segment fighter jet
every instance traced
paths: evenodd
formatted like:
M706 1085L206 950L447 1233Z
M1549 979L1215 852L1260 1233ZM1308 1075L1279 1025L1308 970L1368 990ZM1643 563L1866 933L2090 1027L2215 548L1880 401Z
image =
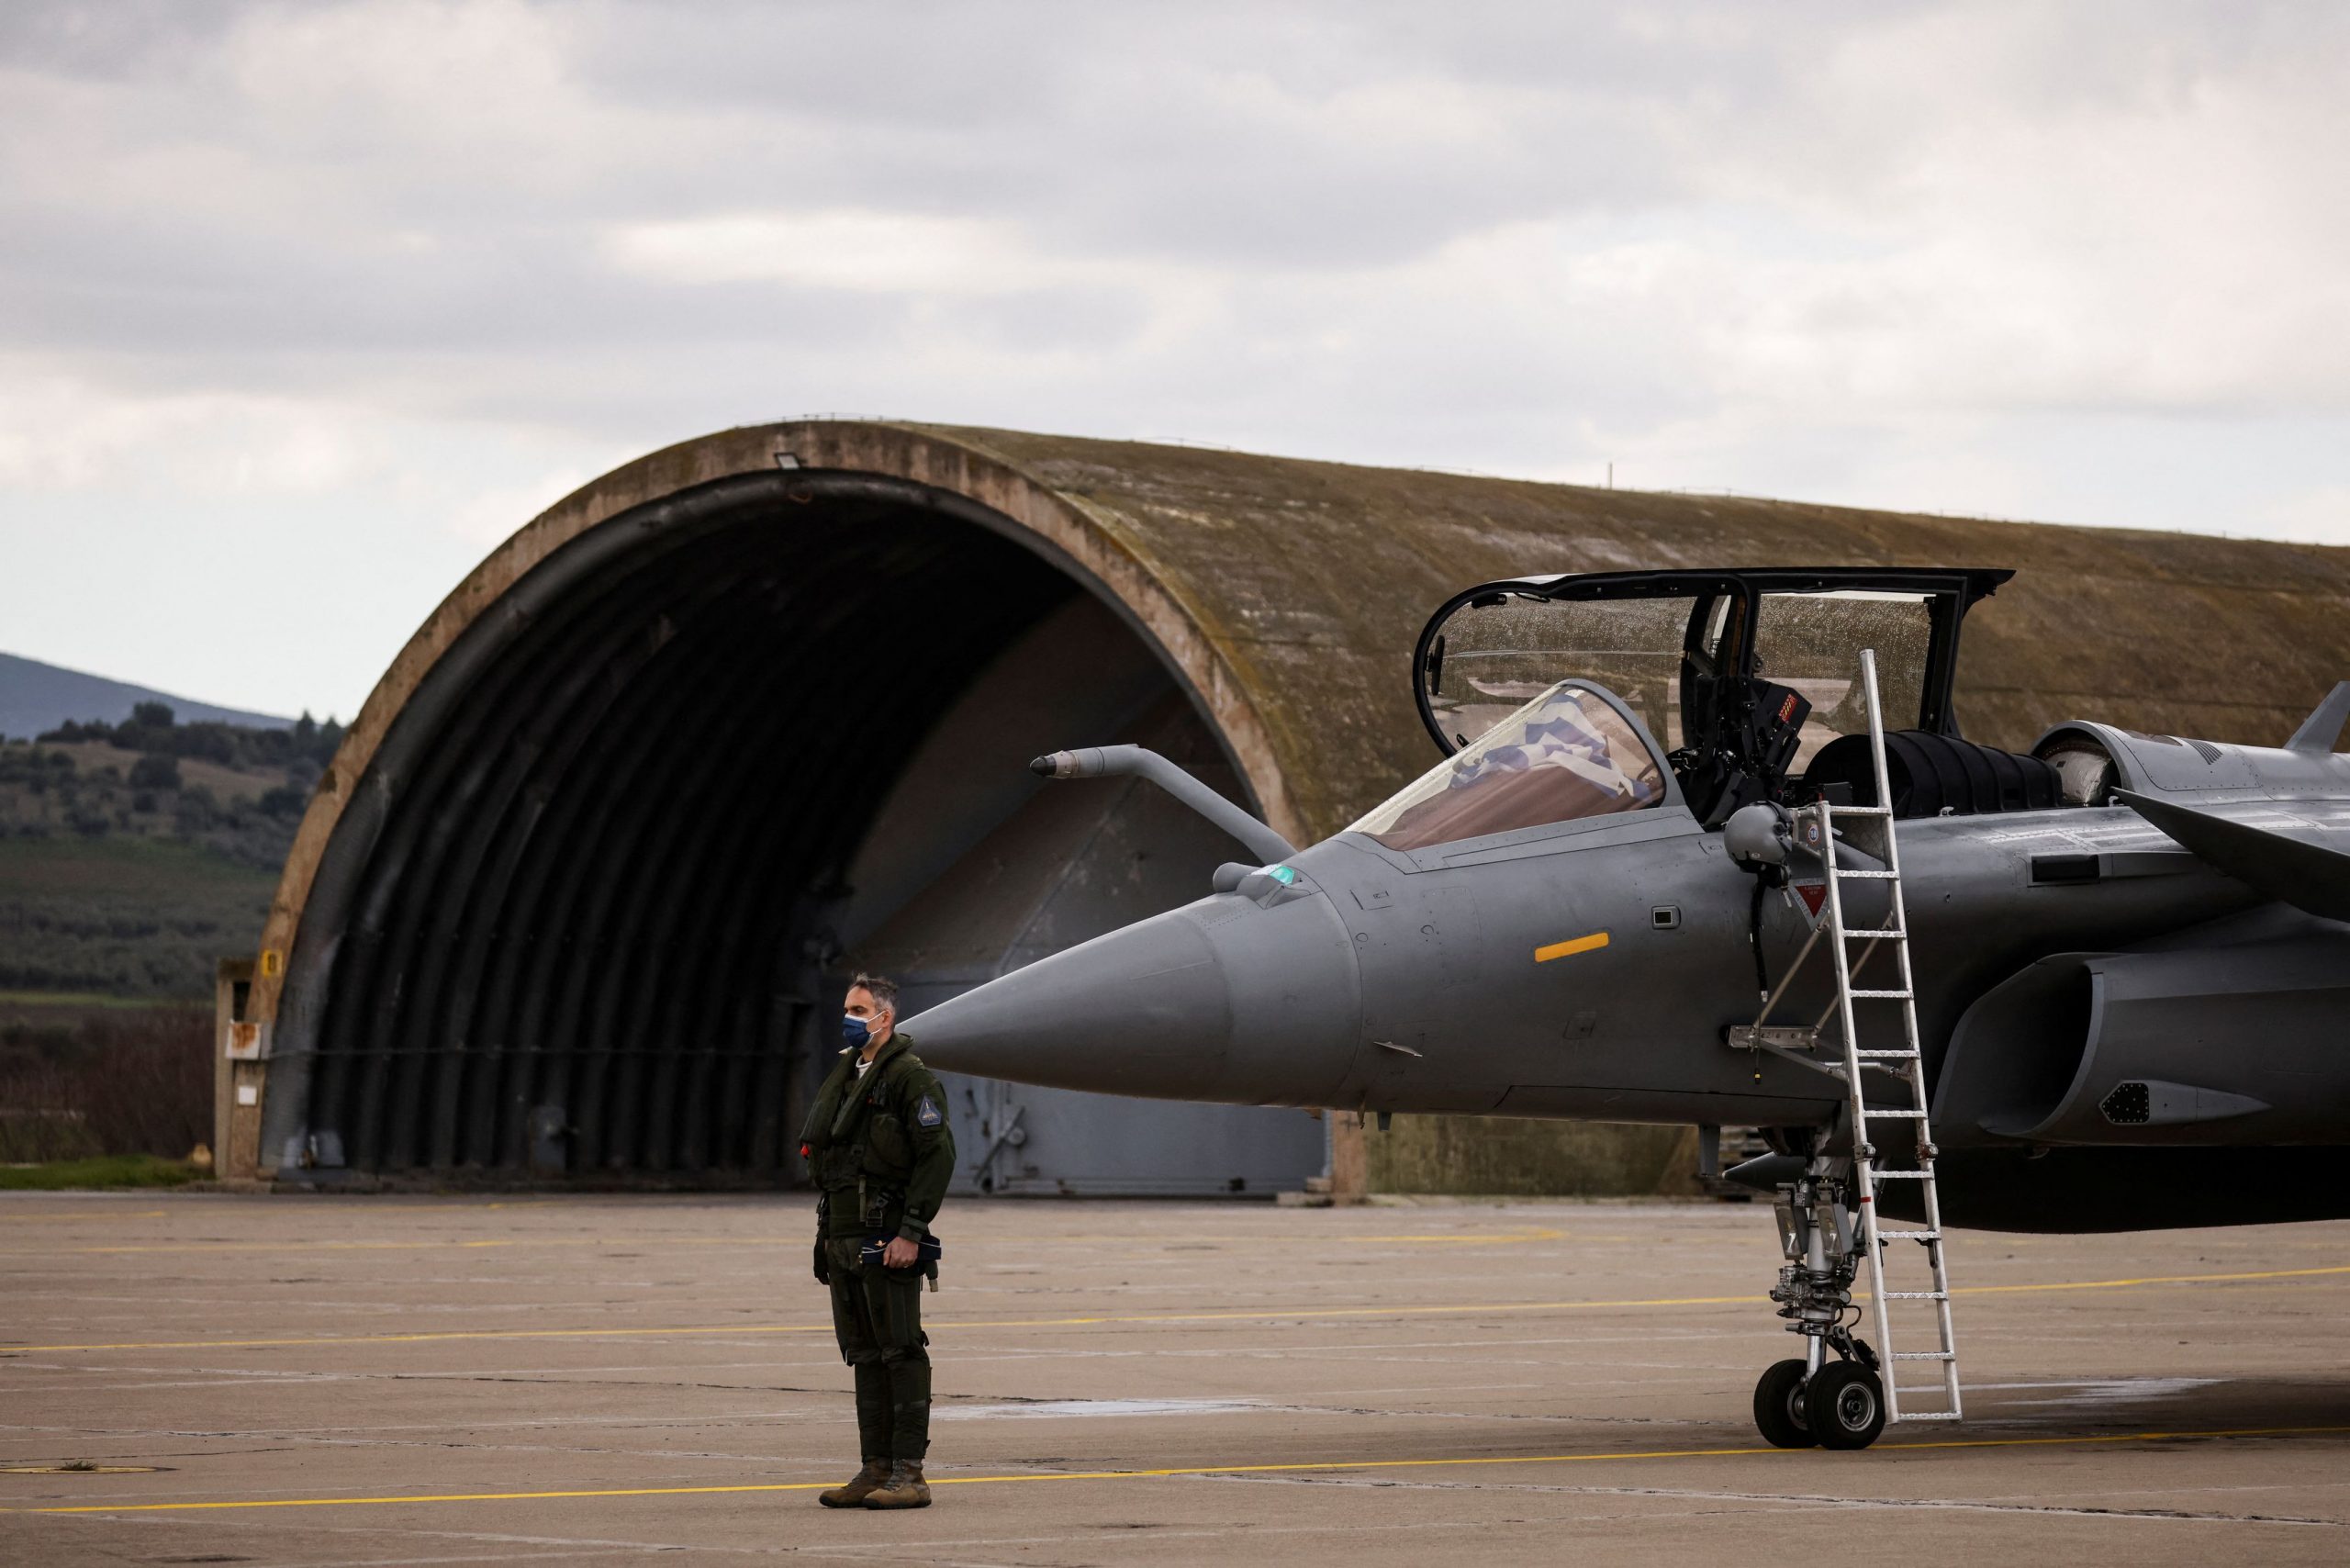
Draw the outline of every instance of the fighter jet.
M1952 701L1964 617L2013 574L1982 569L1786 568L1531 577L1477 585L1438 608L1412 655L1413 694L1441 759L1342 833L1302 851L1163 760L1128 747L1058 753L1034 765L1051 778L1143 772L1221 822L1255 858L1219 868L1207 896L1008 974L908 1022L933 1066L1066 1089L1257 1105L1699 1125L1709 1157L1723 1125L1762 1129L1772 1151L1729 1174L1775 1197L1785 1260L1770 1297L1804 1350L1762 1372L1752 1408L1762 1435L1782 1446L1866 1447L1889 1419L1957 1419L1962 1408L1944 1226L2067 1233L2350 1216L2340 1150L2350 1130L2350 759L2333 750L2350 709L2350 681L2337 687L2282 748L2263 748L2065 721L2020 755L1964 739Z

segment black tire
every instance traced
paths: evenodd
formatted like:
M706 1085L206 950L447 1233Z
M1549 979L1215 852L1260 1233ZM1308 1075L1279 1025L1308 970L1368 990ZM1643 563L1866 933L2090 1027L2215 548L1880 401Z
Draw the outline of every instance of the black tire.
M1753 1394L1754 1421L1762 1436L1774 1446L1789 1449L1810 1448L1818 1443L1805 1418L1805 1384L1807 1362L1791 1359L1774 1364L1762 1374Z
M1824 1366L1805 1389L1803 1408L1812 1433L1821 1447L1832 1450L1859 1450L1870 1446L1882 1432L1886 1414L1879 1375L1854 1361L1839 1361Z

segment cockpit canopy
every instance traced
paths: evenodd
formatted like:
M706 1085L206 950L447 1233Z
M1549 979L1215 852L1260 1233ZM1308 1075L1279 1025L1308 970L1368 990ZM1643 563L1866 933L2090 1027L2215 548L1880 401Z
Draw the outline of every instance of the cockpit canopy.
M1597 574L1494 581L1456 595L1428 622L1416 648L1415 694L1423 720L1446 753L1484 753L1486 733L1501 722L1515 725L1583 684L1612 690L1661 742L1691 809L1710 823L1751 800L1788 800L1791 783L1832 740L1868 728L1857 672L1861 648L1874 649L1886 728L1957 735L1951 700L1960 624L1967 610L2013 575L2005 569L1774 568ZM1432 773L1365 823L1396 814L1372 835L1413 832L1407 821ZM1578 701L1585 714L1606 704Z
M1545 689L1348 830L1367 834L1392 850L1407 851L1470 838L1640 809L1662 802L1667 786L1662 763L1637 732L1599 692L1577 681L1559 681Z

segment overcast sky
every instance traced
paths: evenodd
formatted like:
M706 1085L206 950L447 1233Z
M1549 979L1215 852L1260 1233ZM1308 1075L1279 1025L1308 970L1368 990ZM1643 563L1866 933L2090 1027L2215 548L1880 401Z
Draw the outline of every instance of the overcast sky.
M245 707L349 714L420 620L492 544L576 485L638 454L717 427L834 409L1573 480L1754 493L1908 509L2350 542L2350 6L2336 5L1237 5L154 4L0 5L0 648Z

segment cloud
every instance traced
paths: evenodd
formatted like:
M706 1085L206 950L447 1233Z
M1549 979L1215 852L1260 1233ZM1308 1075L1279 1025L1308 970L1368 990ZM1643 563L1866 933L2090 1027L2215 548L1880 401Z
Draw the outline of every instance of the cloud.
M25 498L49 493L101 490L150 501L171 497L258 494L319 496L382 476L386 454L359 411L282 397L220 392L127 395L32 363L0 359L0 492Z
M474 491L456 502L446 521L450 532L487 551L597 476L600 470L580 465L554 467L520 484L494 486Z
M1071 281L1071 271L1030 246L1013 226L972 218L944 218L919 214L844 210L810 213L753 212L617 226L602 235L599 246L616 267L651 279L684 285L753 282L867 293L955 297L1035 290Z
M319 521L304 547L242 560L213 589L295 599L370 575L364 554L413 530L435 572L610 464L703 429L830 408L1563 477L1734 488L1889 506L2292 534L2334 529L2350 433L2350 188L2334 169L2349 134L2350 12L2290 5L1716 4L926 6L260 0L195 7L123 2L0 9L0 541L51 576L99 573L182 501L191 529L240 504ZM348 711L381 664L377 646L300 662L329 691L219 686L220 699ZM125 605L118 673L145 674L191 635L169 603ZM0 616L20 621L44 585L0 585ZM435 597L420 587L380 622L413 625Z

